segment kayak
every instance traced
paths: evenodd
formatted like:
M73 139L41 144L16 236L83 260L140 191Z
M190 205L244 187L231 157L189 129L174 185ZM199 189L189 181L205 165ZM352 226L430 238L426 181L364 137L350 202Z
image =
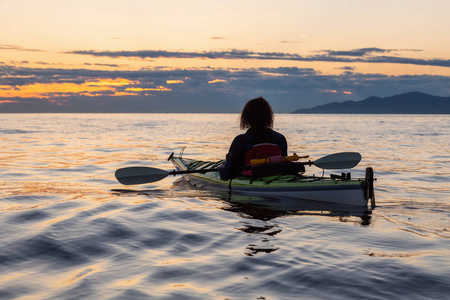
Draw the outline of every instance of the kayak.
M370 199L373 208L375 205L373 186L373 172L372 168L366 168L366 178L351 178L350 173L339 175L331 175L328 177L307 176L298 174L294 175L275 175L257 178L252 178L244 176L226 180L221 179L218 171L210 171L202 173L196 172L196 170L215 169L222 165L224 161L204 161L186 158L179 156L172 155L167 159L172 162L176 169L183 172L183 176L193 185L202 188L210 190L226 192L233 194L254 196L285 197L347 205L358 206L367 206Z

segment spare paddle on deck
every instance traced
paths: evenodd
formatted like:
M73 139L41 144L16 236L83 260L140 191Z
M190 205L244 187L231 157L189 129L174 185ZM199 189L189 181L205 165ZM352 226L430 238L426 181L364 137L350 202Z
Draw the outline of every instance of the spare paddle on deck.
M125 185L134 185L155 182L163 179L170 175L177 175L193 173L205 173L218 171L218 168L210 169L187 170L183 171L168 171L151 167L127 167L116 170L115 175L116 179L121 183ZM314 162L303 162L304 165L314 165L323 169L347 169L352 168L358 164L361 160L361 154L354 152L342 152L344 153L339 153L328 155L319 159Z

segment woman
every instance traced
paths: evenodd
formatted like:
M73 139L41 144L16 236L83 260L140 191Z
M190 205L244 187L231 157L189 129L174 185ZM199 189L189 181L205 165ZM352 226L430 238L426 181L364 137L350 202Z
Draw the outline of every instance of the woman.
M269 103L261 97L250 100L246 104L241 114L240 121L240 129L248 129L246 132L235 137L231 145L224 164L219 170L222 179L230 179L241 175L241 170L252 158L266 158L270 156L278 155L287 156L287 141L283 135L272 130L273 126L273 112Z

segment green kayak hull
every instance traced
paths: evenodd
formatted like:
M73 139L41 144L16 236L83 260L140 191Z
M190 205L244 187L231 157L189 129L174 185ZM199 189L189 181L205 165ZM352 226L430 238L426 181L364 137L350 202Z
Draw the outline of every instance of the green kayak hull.
M297 175L283 175L271 176L254 179L243 177L234 178L231 180L222 180L219 175L219 172L209 172L205 173L193 173L182 175L192 184L198 187L216 191L225 191L232 194L255 196L280 197L285 197L347 205L360 206L367 206L369 198L367 191L369 185L374 183L368 183L366 179L356 179L344 180L327 177L320 177ZM214 162L197 160L181 157L174 157L172 154L169 158L177 170L181 171L217 168L222 164L222 161Z

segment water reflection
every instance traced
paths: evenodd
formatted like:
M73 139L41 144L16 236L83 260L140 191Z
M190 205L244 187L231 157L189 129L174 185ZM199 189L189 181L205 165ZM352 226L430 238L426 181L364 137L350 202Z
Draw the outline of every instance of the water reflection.
M258 243L253 242L247 245L244 255L250 256L254 256L260 253L271 253L276 251L280 249L280 248L271 243L272 238L283 231L277 224L269 225L265 222L261 225L255 224L251 222L243 222L243 227L235 228L238 230L248 234L249 235L258 235L259 239Z
M193 186L183 177L173 182L172 190L163 190L159 189L151 190L125 189L117 189L111 190L117 195L135 194L161 197L173 197L175 192L177 197L216 200L224 204L220 207L222 210L232 212L245 219L254 219L264 221L272 220L280 217L310 215L332 217L341 222L354 222L364 226L370 225L372 211L367 207L362 207L307 200L298 198L280 197L270 197L229 194L227 192L209 191ZM254 231L256 232L265 231L267 229L261 228ZM252 231L249 229L248 234Z
M238 218L239 226L233 228L248 236L242 254L250 257L274 253L284 247L280 244L279 235L284 231L285 227L273 221L276 219L297 216L320 216L334 219L338 222L350 222L364 226L370 225L372 212L363 207L356 207L296 199L254 196L232 195L225 193L207 191L193 186L183 178L174 182L172 189L163 190L159 189L149 190L125 189L116 189L112 192L118 196L145 196L151 198L157 198L161 200L178 199L184 199L183 204L177 203L175 214L179 214L183 211L199 210L199 217L205 222L205 209L211 209L210 203L217 203L211 208L234 213ZM187 222L195 218L183 216L183 222ZM186 241L182 240L184 245L191 244ZM180 205L186 205L182 209Z
M370 225L372 211L362 207L355 207L322 202L311 201L302 199L274 198L270 197L259 197L257 202L254 197L248 197L248 202L243 202L244 196L228 197L231 206L222 208L225 210L235 212L243 218L249 218L267 221L280 217L308 215L312 215L328 217L332 217L341 222L354 222L365 226ZM281 203L287 204L283 207ZM238 198L238 202L234 201Z
M359 299L362 294L378 299L443 298L448 294L448 252L450 240L448 224L449 158L449 116L385 116L277 115L276 130L286 134L290 151L308 154L314 159L339 151L359 151L365 159L353 171L356 177L363 177L364 167L371 166L376 170L378 207L373 213L364 209L304 201L289 203L288 199L247 199L198 190L184 181L173 183L174 178L126 190L113 177L114 169L135 165L170 168L166 159L168 154L188 144L189 157L205 160L217 160L223 158L233 137L240 133L237 123L238 115L228 114L175 115L165 114L104 115L32 114L25 116L4 114L0 126L0 141L3 158L0 173L0 249L0 298L17 299L77 299L81 298L120 299L162 298L167 299L260 299L329 298ZM307 171L320 176L323 171L312 168Z

